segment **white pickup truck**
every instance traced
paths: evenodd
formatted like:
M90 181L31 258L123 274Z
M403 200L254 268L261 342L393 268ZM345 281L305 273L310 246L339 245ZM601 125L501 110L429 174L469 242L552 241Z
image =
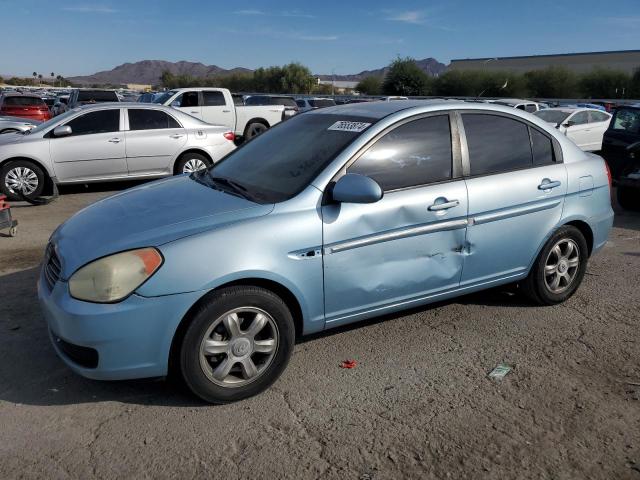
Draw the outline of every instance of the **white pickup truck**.
M211 124L225 126L233 130L236 135L250 139L265 131L270 127L282 121L285 117L285 107L280 105L258 106L252 106L236 105L230 90L222 88L181 88L165 92L157 97L153 102L167 106L171 106Z

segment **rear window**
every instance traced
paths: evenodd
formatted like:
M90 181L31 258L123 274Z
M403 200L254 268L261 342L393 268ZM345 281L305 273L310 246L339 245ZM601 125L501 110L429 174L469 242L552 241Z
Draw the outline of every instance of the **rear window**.
M317 108L322 108L326 107L335 106L336 105L334 101L330 99L318 99L316 100L309 100L309 103L312 107Z
M5 106L42 106L46 104L41 98L35 97L23 96L25 97L19 96L13 96L9 97L6 97L3 102Z
M636 134L640 133L640 109L620 109L616 111L611 127L613 130Z
M119 100L115 92L116 91L103 91L95 90L97 91L87 90L80 90L78 94L78 102L118 102Z

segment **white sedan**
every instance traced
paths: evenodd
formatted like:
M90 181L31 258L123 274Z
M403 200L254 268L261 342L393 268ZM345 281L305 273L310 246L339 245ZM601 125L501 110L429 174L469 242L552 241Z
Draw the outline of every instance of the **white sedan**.
M594 109L584 108L550 108L533 113L543 120L554 125L584 151L599 151L602 147L603 136L608 127L612 117L609 113Z

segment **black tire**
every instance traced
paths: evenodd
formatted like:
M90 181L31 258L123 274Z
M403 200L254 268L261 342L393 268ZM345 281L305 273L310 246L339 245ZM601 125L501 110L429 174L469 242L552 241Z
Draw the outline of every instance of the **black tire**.
M203 163L206 167L211 167L212 163L209 158L202 154L193 152L188 152L181 155L176 162L174 167L174 171L176 175L190 172L185 172L185 166L188 162L193 161L199 161Z
M244 136L244 140L250 140L265 132L270 127L261 122L252 122L247 125L245 129Z
M7 177L15 169L27 169L34 173L37 179L37 184L34 190L25 196L31 199L39 197L42 193L45 186L46 177L41 167L31 161L25 160L8 161L2 168L0 172L0 190L11 200L20 200L22 197L12 190L7 184Z
M538 256L528 276L520 285L523 293L535 304L548 306L561 303L573 295L583 280L587 265L588 257L588 246L583 234L575 227L567 225L558 229L547 242ZM578 248L577 256L579 262L571 281L563 291L555 293L547 283L548 277L545 273L545 266L555 245L564 241L572 241Z
M275 382L286 367L294 348L295 332L293 318L286 304L274 293L263 288L248 286L238 286L225 288L210 295L192 316L180 346L179 355L179 368L185 383L193 393L209 403L222 404L233 402L253 396L265 390ZM205 336L214 324L227 313L239 308L255 308L267 313L275 325L275 333L277 340L275 351L264 366L264 370L252 380L241 380L249 383L238 386L227 386L216 384L204 370L209 365L214 369L214 365L201 363L201 349ZM228 352L217 356L222 358L219 364L224 360L233 357ZM210 361L217 361L215 355ZM257 353L252 351L250 358ZM235 368L239 368L240 364L235 364ZM242 333L247 331L243 328Z
M617 187L617 192L616 192L618 204L624 209L634 211L640 211L640 189L636 189L628 187Z

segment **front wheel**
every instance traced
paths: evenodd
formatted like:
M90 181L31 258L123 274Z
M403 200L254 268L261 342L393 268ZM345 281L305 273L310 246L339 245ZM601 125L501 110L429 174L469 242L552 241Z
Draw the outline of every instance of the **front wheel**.
M44 188L45 179L45 175L41 167L32 162L25 160L9 161L2 169L0 173L0 189L10 200L21 200L19 193L31 199L40 196Z
M582 233L575 227L567 225L557 230L547 242L537 258L528 276L521 284L523 291L527 297L535 303L541 305L554 305L564 301L574 294L582 281L585 273L588 259L588 249L586 241Z
M237 401L260 393L274 383L286 367L294 347L295 331L292 316L285 303L271 291L259 287L239 286L222 289L209 297L195 313L187 329L180 348L180 369L186 384L197 396L210 403L221 404Z

